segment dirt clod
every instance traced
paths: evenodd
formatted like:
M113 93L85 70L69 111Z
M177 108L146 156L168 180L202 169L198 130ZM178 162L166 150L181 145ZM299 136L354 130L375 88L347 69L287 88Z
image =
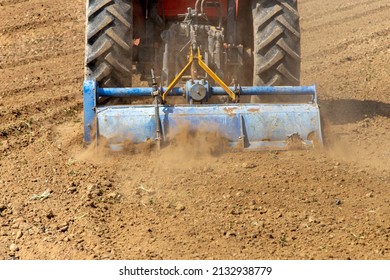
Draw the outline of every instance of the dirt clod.
M373 196L373 192L370 192L365 195L367 198L372 198Z
M23 235L22 231L20 230L18 231L17 231L16 235L16 239L20 239Z
M245 162L240 165L244 168L251 169L256 167L256 165L252 163Z
M15 252L19 251L19 249L18 245L17 245L13 243L12 243L9 248L9 249L11 253L15 253Z
M186 209L185 205L181 204L183 203L178 203L175 208L176 210L180 211L184 211Z

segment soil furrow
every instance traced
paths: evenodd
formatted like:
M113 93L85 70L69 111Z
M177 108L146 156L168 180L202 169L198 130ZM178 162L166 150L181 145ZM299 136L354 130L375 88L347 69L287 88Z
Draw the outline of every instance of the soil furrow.
M386 28L381 30L368 35L369 36L363 36L342 42L332 46L331 48L322 49L317 51L318 52L311 53L304 58L307 59L313 59L311 58L319 59L322 57L328 57L328 55L336 55L345 50L351 47L356 47L360 46L364 43L370 42L370 41L375 39L377 41L382 40L384 44L382 45L382 49L390 48L387 43L387 38L390 33L390 28Z
M18 106L13 106L5 107L5 109L0 108L0 123L9 123L10 121L14 121L18 119L24 119L33 118L35 114L38 114L45 110L45 108L50 107L56 107L61 106L65 104L73 102L76 98L74 92L66 94L65 89L62 95L53 96L52 94L50 97L50 91L44 99L41 92L40 96L32 99L29 96L28 100L22 100L28 98L23 98L19 102ZM6 99L4 102L5 104L9 104ZM12 100L12 101L16 102L16 100Z
M326 21L326 22L315 25L312 25L308 24L308 26L304 28L303 29L304 32L320 32L324 29L328 29L329 27L336 26L342 24L348 23L348 22L361 20L363 18L372 17L376 14L381 13L387 13L388 9L389 11L390 5L385 5L378 7L362 12L360 12L340 18L335 18L331 20Z
M64 77L58 78L62 75L58 75L58 77L54 77L56 80L43 81L40 83L36 83L32 85L27 85L10 89L0 91L0 97L5 98L3 97L25 94L32 94L32 97L35 92L39 92L41 90L51 89L56 94L61 94L61 90L62 86L67 85L82 85L82 77ZM81 92L81 87L75 86L74 89Z
M44 26L48 27L52 25L57 23L61 23L65 20L69 22L74 21L78 18L76 16L69 18L68 14L63 16L57 18L47 19L37 20L21 24L6 26L2 28L0 28L0 35L10 35L15 33L16 32L27 32L25 31L36 29L42 26Z
M81 108L81 100L74 100L71 102L67 102L59 106L55 106L55 107L51 109L47 109L41 112L32 115L26 116L25 120L20 120L9 122L5 124L0 125L0 138L7 139L11 138L20 137L25 134L37 131L43 126L47 125L47 123L61 123L68 120L70 117L73 118L77 115L77 111Z
M33 63L42 62L48 61L59 57L73 56L77 54L83 53L84 49L68 49L64 48L66 49L60 51L56 50L50 51L52 52L46 51L42 51L42 54L35 55L31 56L27 56L27 55L22 59L16 57L11 61L7 58L7 63L1 64L0 62L0 69L5 69L12 68L20 66L29 65Z
M375 5L376 3L381 2L386 3L386 1L384 0L370 0L366 1L360 1L347 3L343 3L335 6L336 5L329 4L329 8L328 10L327 8L325 13L323 6L322 9L311 9L314 7L305 7L305 9L310 9L311 15L304 18L304 21L308 23L315 21L326 20L326 17L337 17L339 13L348 12L347 14L354 14L353 9L357 8L356 9L357 11L361 10L364 5L365 10L366 9L371 5ZM304 3L300 3L300 5L307 3L305 1ZM342 14L341 16L338 17L342 17Z
M23 3L28 2L30 2L30 0L3 0L0 2L0 6L4 7L13 5L12 6Z
M66 86L70 84L74 85L81 84L82 80L83 70L82 72L83 61L80 57L80 55L76 53L40 62L35 62L28 65L21 65L3 70L4 75L0 76L0 82L2 82L4 86L0 91L0 97L10 95L16 94L31 93L43 88L52 88L56 90L54 94L61 94L61 85ZM71 62L71 67L62 67L67 64ZM76 87L76 90L80 90L82 86Z

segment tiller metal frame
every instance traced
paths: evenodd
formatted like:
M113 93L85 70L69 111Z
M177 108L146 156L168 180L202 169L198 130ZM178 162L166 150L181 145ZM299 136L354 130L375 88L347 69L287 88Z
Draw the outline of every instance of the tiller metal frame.
M310 148L317 144L322 145L322 136L319 109L315 86L284 86L280 87L262 86L255 86L245 87L238 85L231 87L227 86L203 61L199 47L195 57L191 47L188 62L167 88L159 87L152 72L153 87L131 88L100 88L95 80L86 80L83 87L84 95L84 139L85 143L91 143L93 137L104 137L112 149L120 150L124 142L139 143L152 140L159 146L167 140L170 132L184 124L195 130L200 127L213 131L218 130L222 137L226 138L232 147L253 150L284 150L293 147ZM243 104L239 103L239 96L254 96L271 95L275 97L282 96L310 96L308 103L251 103ZM105 97L148 97L154 98L153 104L147 105L98 105L98 99ZM195 61L219 86L211 86L207 80L188 80L184 87L175 87L183 75ZM203 104L213 96L228 95L232 103L224 104ZM168 95L173 96L183 96L189 104L171 105L166 104Z

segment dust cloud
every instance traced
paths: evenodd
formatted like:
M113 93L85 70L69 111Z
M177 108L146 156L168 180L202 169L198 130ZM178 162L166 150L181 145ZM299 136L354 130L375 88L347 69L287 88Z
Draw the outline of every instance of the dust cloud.
M109 140L102 137L92 143L82 152L76 156L76 160L87 161L95 164L112 162L116 163L118 159L125 160L130 160L134 156L142 156L146 158L153 159L156 165L183 167L187 168L194 165L203 164L211 159L215 158L230 150L228 141L222 134L217 126L209 123L202 123L195 129L185 122L179 124L171 130L161 144L159 149L156 141L150 139L141 143L133 143L130 139L121 144L121 151L113 151L110 147Z

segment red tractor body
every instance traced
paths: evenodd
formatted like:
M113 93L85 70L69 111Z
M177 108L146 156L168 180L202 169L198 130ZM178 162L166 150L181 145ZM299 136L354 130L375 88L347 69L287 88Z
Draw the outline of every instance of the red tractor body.
M178 15L188 13L188 7L194 7L197 0L165 0L159 7L159 12L160 16L163 16L167 18L177 18ZM228 0L206 0L205 3L204 11L207 16L211 18L215 18L219 16L219 5L221 5L222 16L225 17L227 16L227 4ZM202 1L199 1L200 5Z

